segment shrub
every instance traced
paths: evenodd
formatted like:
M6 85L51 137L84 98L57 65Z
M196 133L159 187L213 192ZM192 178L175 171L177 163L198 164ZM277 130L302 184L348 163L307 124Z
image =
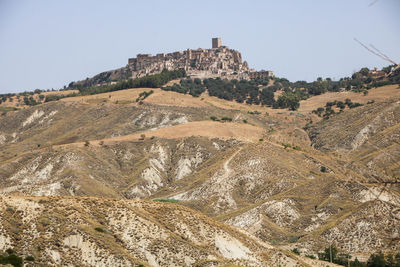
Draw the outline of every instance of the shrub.
M327 168L325 166L321 166L320 169L320 171L325 173L326 171L327 173Z
M94 229L99 232L104 233L107 231L102 228L98 227L97 227L95 228Z
M32 256L28 256L24 259L27 261L35 261L34 257Z
M214 121L218 121L218 118L215 116L211 116L210 119Z
M221 120L223 121L227 121L231 122L232 120L232 118L228 117L222 117Z
M0 254L0 264L4 265L11 264L13 266L18 267L22 267L23 263L23 259L16 255L12 254L7 256L1 256Z
M0 265L6 265L10 264L13 266L18 267L22 267L23 263L23 259L17 255L13 254L16 252L10 248L6 250L6 253L9 254L5 256L0 253Z
M300 251L296 248L295 248L291 250L292 252L298 255L300 255Z
M90 144L90 142L86 140L84 144L84 146L88 147Z
M162 202L175 203L179 202L179 200L173 199L155 199L152 201Z
M284 149L289 148L292 146L289 144L282 143L282 144L284 147Z

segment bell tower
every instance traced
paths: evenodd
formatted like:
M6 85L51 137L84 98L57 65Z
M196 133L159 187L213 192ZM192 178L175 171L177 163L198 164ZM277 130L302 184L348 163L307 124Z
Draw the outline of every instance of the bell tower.
M220 48L218 47L222 46L222 42L221 38L212 38L212 48Z

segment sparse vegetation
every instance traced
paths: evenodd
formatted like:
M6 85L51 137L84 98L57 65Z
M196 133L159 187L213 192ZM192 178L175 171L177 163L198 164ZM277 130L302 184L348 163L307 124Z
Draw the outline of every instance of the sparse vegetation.
M344 102L335 100L335 101L326 103L325 108L324 107L320 107L315 110L311 112L325 119L329 119L332 115L343 112L343 111L346 107L346 106L351 109L356 107L363 106L363 104L353 102L349 99L347 98ZM333 108L335 106L340 109L337 113Z
M12 249L8 249L7 248L6 253L0 253L0 264L3 265L7 265L9 264L15 267L22 267L23 265L23 261L22 257L19 256L14 254L14 252Z
M70 94L65 94L67 95L62 94L58 95L54 94L48 95L45 97L45 102L48 102L55 101L59 100L63 98L72 97L74 97L80 95L76 93L72 93Z
M94 229L99 232L104 233L106 232L106 230L100 227L98 227L94 228Z
M15 111L20 109L13 107L6 107L0 106L0 113L3 115L7 115L5 114L11 111Z
M145 91L140 93L138 98L136 98L136 102L142 101L155 92L152 90L149 91Z
M218 118L216 116L212 116L209 118L213 121L218 121Z
M31 262L35 261L34 257L32 256L27 256L25 259L25 261L31 261Z
M140 78L123 80L111 85L106 85L98 86L86 87L81 84L71 84L70 87L74 89L78 89L82 95L90 95L121 90L131 88L157 88L161 87L168 82L175 79L185 77L187 72L183 69L175 70L169 70L165 69L159 74L148 75Z
M371 254L367 262L365 263L360 262L357 258L351 261L351 255L343 253L339 253L338 249L333 245L325 249L323 253L318 253L318 258L325 261L332 262L336 264L344 266L361 267L400 267L400 252L395 255L391 254L385 255L381 252ZM315 258L314 256L310 255L304 255L310 258Z
M293 145L285 143L282 143L282 145L284 148L285 149L289 148L293 148Z
M153 201L163 202L174 203L178 203L179 201L180 200L172 199L154 199Z
M231 122L232 120L232 118L228 117L223 117L222 116L221 121L227 122L225 121Z
M296 248L293 248L291 251L296 254L299 255L300 255L300 251Z

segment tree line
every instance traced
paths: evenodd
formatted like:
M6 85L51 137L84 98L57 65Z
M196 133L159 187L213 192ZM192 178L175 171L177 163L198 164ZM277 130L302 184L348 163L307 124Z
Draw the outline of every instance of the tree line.
M157 88L161 87L170 81L179 78L186 77L186 71L183 69L174 70L170 70L164 69L161 73L157 74L149 75L134 79L129 79L120 81L115 83L116 84L98 86L84 87L77 85L77 88L71 87L74 89L78 89L81 95L90 95L121 90L132 88L142 88L140 87L149 88Z

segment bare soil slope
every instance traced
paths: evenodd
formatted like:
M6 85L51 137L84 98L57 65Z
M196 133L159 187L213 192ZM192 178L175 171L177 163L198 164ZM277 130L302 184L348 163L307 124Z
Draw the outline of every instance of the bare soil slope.
M395 97L400 90L393 87L383 87L369 93L379 96L374 103L348 110L316 123L320 119L306 110L324 105L326 101L348 98L348 95L321 96L309 98L303 112L292 112L229 102L207 96L198 98L157 90L140 105L134 100L140 91L149 89L125 90L108 94L64 99L0 116L0 192L5 195L15 193L40 196L99 196L133 199L171 198L179 200L179 204L195 209L220 221L250 232L263 240L287 248L297 247L304 254L316 254L333 242L342 252L364 258L374 251L399 251L400 191L395 179L399 173L399 99ZM233 122L210 121L211 116L218 118L229 117ZM314 122L307 133L303 128L312 118ZM352 98L356 102L362 101Z
M56 197L48 198L0 196L0 251L11 247L18 255L34 257L34 265L59 266L136 266L205 266L224 266L228 264L240 266L323 266L317 261L304 260L293 254L281 251L272 246L187 208L174 204L144 201L118 200L100 198Z

